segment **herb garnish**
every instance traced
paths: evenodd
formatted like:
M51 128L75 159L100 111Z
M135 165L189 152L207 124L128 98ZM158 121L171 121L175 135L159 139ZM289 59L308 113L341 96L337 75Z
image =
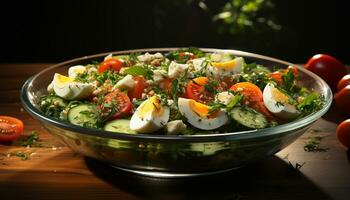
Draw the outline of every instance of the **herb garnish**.
M21 145L23 146L27 146L31 147L33 146L38 147L42 147L42 144L37 142L39 141L39 136L37 132L36 131L32 131L30 135L25 139L27 140L22 141Z
M328 150L328 148L324 148L320 146L321 140L322 142L323 137L319 136L314 136L316 137L311 137L309 141L305 144L304 149L305 151L310 152L324 152Z

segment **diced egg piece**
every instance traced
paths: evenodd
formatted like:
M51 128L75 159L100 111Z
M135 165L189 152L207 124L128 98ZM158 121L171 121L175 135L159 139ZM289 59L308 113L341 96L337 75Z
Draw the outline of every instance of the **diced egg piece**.
M74 78L78 76L76 75L86 72L86 68L85 67L81 65L76 65L78 66L73 66L68 69L68 76Z
M172 61L169 66L168 69L168 77L172 78L176 78L185 74L187 69L188 69L188 64L180 64L173 61Z
M234 97L235 96L231 93L227 91L223 91L225 92L221 92L217 94L216 94L215 98L216 102L221 103L225 105L227 105Z
M167 74L166 70L154 70L153 73L153 78L154 82L158 82L162 81L166 76L167 78Z
M174 120L169 122L168 122L165 127L168 135L172 135L180 133L184 130L185 130L187 126L186 127L186 123L185 125L182 120Z
M290 101L290 97L284 93L282 92L271 83L268 83L265 87L263 93L263 98L264 104L269 111L278 117L282 119L289 120L294 118L298 116L299 115L299 111L295 108L295 106L289 103Z
M210 56L210 60L213 62L224 62L232 60L232 58L230 54L224 53L212 53Z
M199 71L204 67L206 66L204 65L208 65L207 64L204 58L196 58L192 60L194 71Z
M142 62L149 62L155 59L161 59L165 57L160 53L159 52L154 54L151 54L147 52L148 53L146 53L143 55L141 55L137 56L137 59Z
M75 100L82 99L87 97L92 93L95 88L93 84L89 83L85 83L77 82L74 81L74 78L65 76L57 73L54 75L53 84L53 89L56 94L61 97L68 100Z
M118 81L114 87L115 90L116 88L122 90L126 89L127 90L132 89L134 87L135 83L135 82L132 75L128 75L126 76L122 79Z
M211 114L209 113L210 109L210 106L197 102L193 99L179 98L178 101L178 105L180 113L185 117L190 124L197 128L204 130L212 130L218 128L227 123L229 119L228 119L227 115L224 111L220 109L217 111Z
M217 76L215 77L230 76L241 72L244 64L244 59L241 57L240 57L235 58L235 59L223 62L211 62L211 65L207 66L207 73L210 75Z
M165 106L162 106L158 96L155 95L150 98L142 103L136 110L131 118L130 124L130 128L135 131L142 133L150 133L158 130L164 126L168 121L170 112L169 107Z

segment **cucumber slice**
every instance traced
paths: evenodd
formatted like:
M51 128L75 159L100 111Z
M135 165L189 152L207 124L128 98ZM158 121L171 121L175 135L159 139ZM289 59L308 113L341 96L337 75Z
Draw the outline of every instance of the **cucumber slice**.
M73 124L86 127L92 127L96 128L97 119L96 108L94 105L90 104L81 104L72 108L68 111L68 121Z
M248 107L243 107L245 108L240 107L236 107L230 111L230 116L236 121L240 124L246 127L250 128L259 129L267 127L268 123L268 121L265 117L265 116Z
M130 120L126 119L118 119L111 121L107 122L103 128L103 130L112 132L123 133L133 134L137 134L137 132L133 130L130 129Z

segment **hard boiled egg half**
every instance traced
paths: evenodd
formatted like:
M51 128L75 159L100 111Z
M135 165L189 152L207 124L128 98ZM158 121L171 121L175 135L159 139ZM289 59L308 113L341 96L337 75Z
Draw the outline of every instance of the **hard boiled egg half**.
M136 110L131 118L130 124L130 128L135 131L142 133L150 133L158 130L164 126L168 121L170 112L169 107L165 106L162 106L159 97L155 95L151 97L142 103Z
M230 76L241 72L244 64L244 60L242 57L238 57L232 60L221 62L211 62L211 64L207 66L207 71L209 75L212 75L217 77L226 76Z
M54 76L53 82L52 83L54 92L59 96L65 99L69 100L73 100L82 99L87 97L92 93L95 88L93 84L87 83L75 82L74 78L65 76L57 73Z
M272 83L268 83L265 87L263 93L263 98L264 104L268 110L276 116L282 119L289 120L294 118L298 116L299 114L298 110L295 107L295 106L290 103L291 97L290 97L281 91L277 88Z
M211 114L209 113L210 109L210 106L197 102L193 99L179 98L178 101L178 105L180 113L185 117L190 124L197 128L204 130L212 130L217 128L220 127L228 122L228 118L226 113L220 109Z
M73 66L68 69L68 76L74 78L78 76L78 74L82 74L82 73L86 72L86 68L84 66L80 65L75 65L77 66Z

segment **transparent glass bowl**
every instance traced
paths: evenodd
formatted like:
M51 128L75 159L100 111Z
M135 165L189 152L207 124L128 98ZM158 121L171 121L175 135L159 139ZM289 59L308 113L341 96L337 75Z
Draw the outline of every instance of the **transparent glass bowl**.
M27 80L21 91L21 101L25 109L35 118L40 121L45 128L73 150L84 155L107 163L117 168L144 175L162 177L174 177L193 176L217 173L237 168L246 164L276 153L291 143L307 130L310 125L328 111L332 101L332 93L327 84L320 78L314 74L298 66L299 76L298 84L313 90L325 96L325 105L321 110L306 117L289 123L270 128L221 134L177 136L165 135L139 134L134 135L109 132L81 127L46 116L38 109L39 97L47 93L47 86L52 80L54 73L67 74L68 68L74 65L91 63L91 61L102 61L104 57L110 53L117 54L125 54L135 52L165 52L177 49L178 48L160 48L158 49L146 49L112 52L83 57L58 64L44 70ZM206 52L226 52L238 56L243 56L248 63L255 62L271 69L275 67L286 68L290 65L296 65L277 59L255 54L235 50L201 49Z

